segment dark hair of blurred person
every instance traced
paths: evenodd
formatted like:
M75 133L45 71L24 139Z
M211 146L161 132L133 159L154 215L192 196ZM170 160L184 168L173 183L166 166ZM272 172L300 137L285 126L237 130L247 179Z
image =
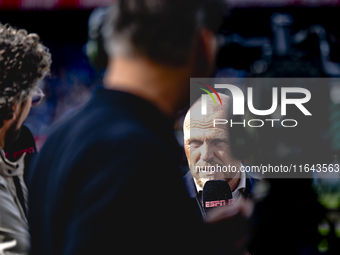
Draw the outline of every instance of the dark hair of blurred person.
M240 248L242 242L237 242L238 232L243 232L243 225L235 227L234 239L226 240L225 236L214 233L214 245L196 243L202 233L209 237L208 224L204 224L188 196L183 180L180 165L182 153L173 132L173 119L179 109L189 103L189 78L197 76L207 76L214 65L217 43L215 33L221 21L219 1L203 0L120 0L112 6L104 27L104 35L110 59L104 79L104 88L97 88L88 103L75 115L54 129L44 145L28 179L30 195L30 224L32 240L32 254L38 255L95 254L143 254L204 254Z
M28 34L26 30L22 29L16 29L8 25L4 25L0 24L0 68L1 72L0 81L0 126L4 126L4 121L12 118L15 112L13 105L20 102L23 103L31 94L35 89L39 80L45 77L45 75L50 71L51 56L47 48L41 43L38 35L34 33Z
M182 66L188 63L193 53L193 48L197 46L197 39L202 28L216 33L221 23L221 19L219 7L223 7L223 5L216 5L216 1L206 1L202 0L194 1L166 1L162 0L146 1L133 1L121 1L119 8L113 7L109 16L109 20L104 27L103 33L106 38L106 48L110 55L115 57L124 56L138 56L146 57L154 62L165 65L172 66Z
M191 0L181 1L154 0L144 1L129 0L131 1L118 1L119 5L111 7L111 12L103 28L103 35L105 39L105 48L110 57L107 72L104 83L117 90L123 90L147 99L158 90L163 90L162 95L167 99L171 99L176 106L165 109L165 101L158 99L162 111L166 113L169 117L185 104L189 104L187 99L189 88L186 77L205 76L209 75L214 64L217 47L217 41L213 32L217 32L221 23L221 11L226 12L222 1ZM144 88L147 79L152 78L147 76L146 68L151 69L160 74L157 78L162 79L162 86L153 82L147 81L149 89ZM135 75L131 77L131 73L138 69L139 76L144 77L144 81ZM177 83L178 87L171 84ZM129 79L128 82L122 79Z
M25 153L17 157L17 161L12 162L5 158L5 154L3 150L5 146L10 146L19 136L21 127L29 112L31 107L36 105L42 96L40 89L37 88L37 84L40 79L43 79L50 69L51 60L51 56L48 49L41 43L38 35L34 33L29 33L23 29L17 29L10 26L0 24L0 148L0 227L2 238L1 242L16 240L16 245L9 251L22 254L28 254L29 248L29 230L27 220L27 189L23 179L24 169L24 161ZM35 100L38 96L39 100Z

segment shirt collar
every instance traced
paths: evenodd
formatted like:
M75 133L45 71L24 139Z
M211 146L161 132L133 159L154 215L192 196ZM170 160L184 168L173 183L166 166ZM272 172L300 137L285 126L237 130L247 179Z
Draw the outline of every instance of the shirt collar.
M240 180L236 189L235 190L235 191L246 188L246 177L245 172L240 172Z
M4 151L0 148L0 154L1 152L0 161L0 175L2 175L4 177L11 177L16 176L23 175L24 169L24 158L26 154L27 153L23 153L22 155L16 162L12 162L7 159L6 159Z

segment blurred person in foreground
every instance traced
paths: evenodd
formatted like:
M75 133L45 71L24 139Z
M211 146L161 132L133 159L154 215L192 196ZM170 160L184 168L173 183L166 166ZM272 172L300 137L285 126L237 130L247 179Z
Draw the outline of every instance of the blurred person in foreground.
M215 254L231 250L230 254L241 254L244 234L247 225L245 219L248 203L234 207L232 212L216 210L207 220L210 225L203 222L197 213L189 198L183 181L180 167L181 151L173 132L173 123L177 111L188 104L190 77L208 75L213 65L216 51L216 38L214 33L220 25L219 7L218 1L204 0L120 0L112 6L104 27L105 44L110 57L109 63L104 79L104 88L98 88L88 103L74 116L55 129L45 143L29 178L30 204L30 222L32 241L32 254L40 255L128 254ZM236 238L227 240L217 232L219 224L214 224L224 219L223 223L229 226ZM213 238L212 242L197 246L197 240L202 234ZM228 219L232 213L233 220Z
M41 43L38 35L34 33L29 33L23 29L16 29L8 25L4 25L0 24L0 148L0 229L2 238L2 242L16 240L16 246L9 251L19 254L28 254L29 250L29 230L27 220L27 189L23 177L25 165L24 162L25 152L14 162L5 158L5 153L3 148L8 147L19 137L22 125L26 118L29 112L31 107L37 105L41 98L41 91L36 87L39 80L43 79L50 69L51 60L51 56L48 49Z
M232 192L234 203L243 198L247 199L252 195L254 185L258 180L249 174L241 171L242 162L234 157L230 148L229 131L228 125L221 124L214 126L214 119L228 119L228 106L230 99L226 94L218 93L221 99L222 105L216 105L210 96L207 99L207 115L201 115L201 98L198 99L191 107L187 113L183 124L184 140L184 147L190 170L184 177L185 182L191 198L199 199L202 204L202 191L205 183L210 180L217 179L225 179L228 183ZM228 171L232 167L237 171Z

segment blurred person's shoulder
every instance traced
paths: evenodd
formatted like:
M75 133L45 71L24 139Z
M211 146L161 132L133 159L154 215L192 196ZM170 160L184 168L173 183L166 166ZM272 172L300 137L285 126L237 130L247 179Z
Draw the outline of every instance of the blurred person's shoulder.
M57 144L61 146L68 144L67 147L77 147L76 152L80 147L85 149L91 146L95 146L99 149L109 148L111 149L122 144L130 144L134 146L142 146L146 148L145 142L157 144L166 143L173 138L169 137L172 132L172 127L169 120L150 103L140 98L128 93L101 88L97 88L88 102L75 114L66 119L53 128L45 144L53 146Z

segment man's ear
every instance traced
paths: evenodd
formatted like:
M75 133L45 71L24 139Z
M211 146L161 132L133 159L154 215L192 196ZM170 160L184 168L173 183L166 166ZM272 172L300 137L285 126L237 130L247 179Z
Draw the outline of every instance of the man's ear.
M215 62L217 51L217 38L215 34L210 30L205 28L202 28L200 34L203 46L205 57L207 61L210 66L213 66Z
M211 72L215 64L215 60L217 51L217 39L214 33L210 30L206 28L202 28L198 35L198 42L197 53L196 58L197 76L208 76Z

